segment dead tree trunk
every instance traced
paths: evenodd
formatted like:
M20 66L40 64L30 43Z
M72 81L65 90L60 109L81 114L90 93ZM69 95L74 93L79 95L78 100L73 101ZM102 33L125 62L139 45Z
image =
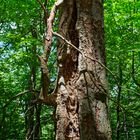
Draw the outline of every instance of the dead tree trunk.
M104 26L103 21L103 3L99 0L58 0L54 5L50 13L50 15L47 21L47 28L45 40L45 46L44 50L43 55L39 57L41 64L42 73L42 77L44 77L42 81L42 86L43 98L40 100L47 104L56 106L56 140L111 140L111 132L108 114L108 90L106 76L105 56L104 39L104 35L103 30ZM49 56L51 51L52 35L58 36L59 40L57 51L58 70L58 74L57 85L52 95L48 95L49 81L49 72L47 66ZM55 33L52 28L56 10L61 6L60 13L59 33ZM45 12L47 11L42 3L38 0L38 1Z
M59 71L57 95L57 104L56 115L57 123L56 140L111 140L111 132L108 114L108 93L106 75L105 58L104 37L103 30L104 26L103 21L103 9L102 2L98 0L65 0L62 6L61 13L61 18L59 26L59 33L61 36L61 40L58 47L58 63ZM75 49L71 44L72 44L78 49ZM62 40L62 36L64 37Z

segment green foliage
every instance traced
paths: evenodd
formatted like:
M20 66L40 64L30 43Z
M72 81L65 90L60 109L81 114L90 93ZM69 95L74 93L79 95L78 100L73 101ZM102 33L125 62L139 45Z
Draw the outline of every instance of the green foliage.
M43 37L44 31L43 16L43 12L40 6L37 1L33 0L17 1L19 0L6 0L1 2L0 11L2 12L0 22L0 66L0 109L2 110L0 113L0 139L5 140L20 140L25 139L26 134L28 125L26 121L30 111L28 105L32 97L31 93L27 93L22 96L20 96L14 100L13 99L9 105L3 108L9 101L12 97L16 95L22 91L29 89L31 76L31 71L34 66L36 74L35 82L36 86L35 85L35 90L39 90L41 85L40 68L40 62L38 62L37 55L41 53L43 49ZM42 140L46 137L46 139L52 139L54 136L54 125L52 115L53 108L42 106L40 118L41 122L41 126L42 131L40 136ZM55 78L56 74L56 70L54 66L56 57L56 51L55 46L53 51L49 62L51 77ZM36 118L37 110L34 110L33 116L33 122L36 123ZM50 85L53 86L53 83Z
M36 54L41 54L43 47L44 25L43 16L43 11L37 1L33 0L5 0L1 2L0 9L1 13L0 24L0 110L1 108L0 117L0 138L3 140L24 140L27 132L28 125L27 120L30 112L29 105L30 101L33 97L32 93L27 93L11 101L11 102L7 107L3 108L6 103L14 96L21 92L21 91L28 90L30 85L32 67L35 68L36 77L35 80L35 90L38 91L41 85L40 68L40 64L38 61ZM119 128L120 140L127 139L127 134L130 140L136 140L140 139L140 106L139 102L140 92L140 86L136 83L140 83L140 29L140 2L137 0L105 0L104 4L105 22L105 38L107 58L107 66L112 71L116 78L114 78L109 72L108 74L110 97L110 107L111 125L113 133L113 139L115 140L117 135L116 132L117 124L121 125ZM42 105L40 112L40 122L41 132L40 139L44 140L45 139L50 140L54 139L55 127L53 120L53 116L54 108ZM56 63L56 39L54 38L52 49L48 64L49 68L51 81L50 92L54 87L54 83L56 79L57 68ZM38 110L33 106L34 110L33 115L33 121L36 125L36 115ZM54 2L53 0L47 4L47 9L49 12ZM56 31L59 19L57 14L54 30ZM134 74L132 65L133 59L133 52L134 54ZM117 108L118 104L120 109L119 114L117 114ZM118 123L117 116L121 116ZM120 91L120 99L118 97Z
M118 129L119 135L120 133L119 139L127 139L127 136L131 140L140 139L140 136L138 132L140 127L140 123L138 121L140 116L139 111L140 106L138 102L140 88L134 81L133 76L134 75L136 79L135 80L140 83L139 72L140 74L140 65L139 61L140 45L139 19L140 17L139 10L140 1L135 1L123 0L121 1L107 0L104 5L105 7L105 35L106 41L107 59L108 67L114 74L116 78L115 80L109 72L108 74L110 89L111 97L110 104L111 120L113 135L113 139L116 139L117 135L116 130L117 132L117 125L119 125ZM133 62L133 51L134 53L134 64L135 70L133 74L132 60ZM119 103L120 109L119 113L117 115L117 107ZM119 120L117 120L117 116L119 116ZM118 96L120 91L120 98Z

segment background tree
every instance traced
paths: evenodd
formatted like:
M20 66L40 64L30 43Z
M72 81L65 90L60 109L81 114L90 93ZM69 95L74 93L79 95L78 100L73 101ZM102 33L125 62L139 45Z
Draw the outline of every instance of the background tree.
M111 132L108 118L107 101L107 86L105 64L105 53L103 43L103 13L102 4L98 1L64 1L64 4L62 6L62 13L60 22L59 27L59 32L64 38L60 45L64 45L64 47L58 47L58 58L62 58L58 60L59 70L58 91L57 102L57 111L56 109L57 124L56 139L111 139ZM70 41L67 46L64 41L67 43L66 39ZM75 45L75 47L72 45L70 43Z
M107 57L108 67L116 76L116 82L113 78L108 72L110 87L111 98L113 102L111 100L111 118L113 134L113 139L140 139L139 132L138 128L140 124L138 123L139 117L139 105L138 101L139 93L139 85L136 83L139 83L139 50L140 52L139 45L140 40L139 35L139 19L138 21L139 16L137 12L139 11L139 1L125 1L127 0L119 1L114 1L110 0L105 2L105 32L107 52Z

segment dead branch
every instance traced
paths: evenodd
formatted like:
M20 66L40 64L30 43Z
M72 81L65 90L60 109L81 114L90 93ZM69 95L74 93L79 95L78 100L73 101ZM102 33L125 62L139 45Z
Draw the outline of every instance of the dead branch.
M79 49L65 38L61 35L55 32L53 32L53 36L54 35L58 37L68 44L69 45L71 46L76 50L82 54L82 56L84 56L82 51Z
M40 98L42 99L46 99L48 94L48 90L50 82L48 68L47 70L46 63L41 56L38 55L38 57L41 63L41 67L42 77L41 75L42 88L40 92Z
M50 14L50 15L47 21L47 29L45 39L45 46L43 55L44 59L46 62L47 63L49 55L51 50L52 38L52 30L54 29L52 29L55 16L56 12L57 9L60 4L62 4L63 0L57 0L59 1L55 2L54 6L53 6L51 11Z
M108 69L110 68L108 68L102 63L96 59L92 57L88 56L85 54L83 52L70 42L61 35L55 32L53 32L53 36L54 35L58 37L64 41L70 46L74 48L76 50L84 57L82 58L87 58L95 62L96 62L106 69L109 73L112 73L110 74L114 77L115 81L118 81L116 77L112 72L112 71Z
M53 95L55 94L53 94L49 96L48 95L49 83L50 85L49 72L47 67L48 59L50 54L52 41L52 32L53 24L56 12L57 9L60 4L62 4L63 0L58 0L53 6L51 10L49 18L47 20L47 29L45 33L45 39L44 43L45 43L43 55L41 56L38 55L39 60L41 64L42 80L41 78L42 83L42 87L40 93L40 98L35 101L36 102L45 102L46 104L50 102L55 102L54 99L55 99ZM46 11L45 7L41 2L40 0L37 0L40 4L42 8Z

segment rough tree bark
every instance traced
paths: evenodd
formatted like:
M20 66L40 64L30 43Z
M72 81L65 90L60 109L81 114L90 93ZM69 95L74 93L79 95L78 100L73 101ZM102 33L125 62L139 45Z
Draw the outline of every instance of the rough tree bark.
M106 75L105 58L104 35L103 30L104 26L103 21L103 4L101 0L58 0L54 5L52 9L49 17L47 21L47 28L45 42L44 52L42 56L38 56L41 63L42 75L42 86L43 98L41 98L41 101L47 104L56 106L56 140L111 140L111 132L108 113L108 91ZM52 95L48 95L49 75L47 66L48 58L50 54L51 49L52 35L59 37L59 41L57 49L58 69L58 76L57 85ZM52 27L56 11L59 5L60 7L60 18L59 29L58 33L53 32ZM44 5L38 0L38 1L45 12Z
M111 132L108 114L107 96L108 92L107 87L106 73L106 69L99 63L105 64L105 50L104 46L103 21L103 3L99 0L65 0L62 6L61 12L62 10L61 18L59 26L59 34L61 35L71 43L75 45L82 53L80 53L70 46L66 45L64 41L60 41L60 45L58 47L58 56L59 76L58 85L57 108L56 113L57 123L56 140L111 140Z

